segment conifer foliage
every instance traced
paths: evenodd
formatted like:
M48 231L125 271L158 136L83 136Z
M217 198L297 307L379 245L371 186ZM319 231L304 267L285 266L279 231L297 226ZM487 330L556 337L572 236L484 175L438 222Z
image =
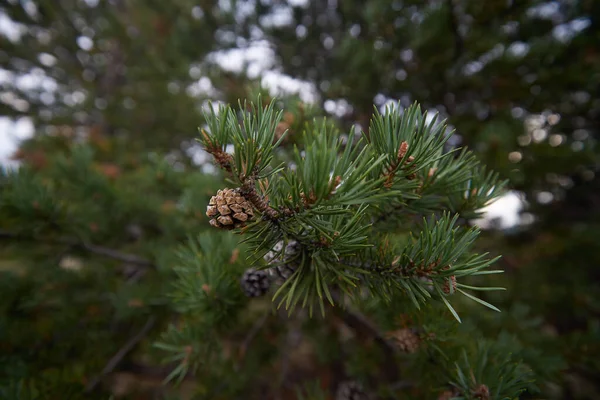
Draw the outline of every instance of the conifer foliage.
M397 292L407 295L417 307L433 298L441 299L456 317L461 320L446 297L458 292L492 309L496 308L472 295L468 291L496 289L468 286L458 280L468 276L500 272L487 268L494 262L486 254L472 255L467 252L479 233L476 228L460 228L457 223L459 212L474 212L499 194L503 185L493 174L485 177L470 152L443 153L443 145L448 136L445 125L427 117L416 104L401 113L398 107L388 108L384 114L375 113L370 133L354 141L354 131L346 141L324 124L313 127L305 135L306 150L294 149L292 168L274 162L275 152L283 137L276 140L275 133L282 113L274 111L273 104L263 107L260 102L257 106L244 104L238 113L225 105L206 117L210 130L202 130L200 141L221 168L228 172L235 189L227 188L220 190L207 207L207 215L216 228L238 228L253 253L262 257L271 252L286 265L294 258L297 263L274 296L291 311L298 304L307 305L311 312L316 304L324 314L325 303L336 304L334 297L341 295L353 296L365 287L373 295L385 299ZM385 236L378 234L384 221L412 214L427 214L420 232L400 249ZM233 154L226 153L225 148L232 141ZM261 216L250 222L254 210Z
M498 312L496 307L477 296L476 292L502 290L485 286L485 275L502 272L491 268L496 258L470 251L479 231L461 223L461 214L472 215L502 192L504 182L483 169L468 150L444 152L444 144L449 134L445 124L427 116L416 104L404 110L394 106L374 113L369 133L340 134L326 120L306 125L302 142L289 152L281 144L286 135L275 136L283 111L276 111L274 102L264 106L259 98L258 104L241 103L237 109L224 105L210 110L198 139L224 173L227 180L206 205L206 212L213 229L181 248L175 302L181 305L182 324L169 328L155 345L178 363L168 378L178 380L198 371L217 377L232 367L235 372L254 365L253 373L238 374L227 386L206 382L207 392L234 394L258 383L252 379L262 376L271 358L259 344L275 332L287 339L278 347L284 358L297 357L298 335L309 335L323 346L340 346L327 330L338 321L375 343L367 349L377 361L373 364L360 356L358 371L345 370L342 377L327 384L318 380L296 388L296 398L327 398L327 393L342 398L397 398L408 385L418 391L413 394L483 399L514 397L531 386L529 369L500 348L482 340L476 348L452 328L462 319L453 304L466 298ZM231 330L237 322L249 327L239 350L230 349ZM413 370L423 375L411 383L410 371L398 371L402 361L411 363ZM380 315L404 310L404 323ZM387 335L370 321L385 322ZM274 389L278 384L260 379L261 385ZM485 371L474 373L470 363L476 363ZM232 220L212 222L216 218L233 216ZM234 217L242 211L253 218ZM332 352L321 347L319 354Z

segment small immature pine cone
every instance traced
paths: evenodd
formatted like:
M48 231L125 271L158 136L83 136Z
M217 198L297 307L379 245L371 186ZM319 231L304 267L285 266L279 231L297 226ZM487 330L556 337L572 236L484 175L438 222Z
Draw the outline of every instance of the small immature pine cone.
M489 400L490 398L490 393L489 388L484 384L480 384L473 392L473 396L475 399L484 400Z
M420 339L418 335L411 329L407 328L403 328L394 332L390 335L398 347L403 351L407 353L414 353L418 350L420 343Z
M400 145L397 153L397 157L398 161L399 161L405 156L408 151L408 147L409 147L408 143L406 141L402 141Z
M358 382L354 381L345 381L340 384L337 389L335 400L368 400L371 398L369 395Z
M268 291L270 286L270 282L269 277L266 271L258 270L254 268L248 268L244 273L240 281L240 284L245 295L249 297L258 297L264 295Z
M449 390L444 390L446 391L441 392L438 397L438 400L451 400L455 395L453 392Z
M206 215L211 218L209 222L212 226L225 229L232 229L244 226L247 221L252 219L254 215L252 205L237 190L231 189L218 190L216 195L212 196L207 207Z
M454 294L455 290L456 292L457 284L456 276L452 275L447 279L445 280L442 289L445 294Z
M290 124L284 121L280 121L276 126L275 130L274 141L278 141L289 128Z
M409 171L409 172L406 176L407 179L410 180L414 180L416 177L416 173L411 171ZM409 156L406 161L405 164L407 165L414 162L415 159L414 156ZM411 169L414 167L410 167Z

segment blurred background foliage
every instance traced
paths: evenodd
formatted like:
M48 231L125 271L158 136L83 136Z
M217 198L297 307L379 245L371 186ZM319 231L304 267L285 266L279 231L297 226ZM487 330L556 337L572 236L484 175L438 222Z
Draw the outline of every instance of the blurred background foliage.
M439 112L456 131L449 145L474 148L486 165L510 180L511 196L519 198L517 219L478 221L487 231L478 246L503 257L499 264L506 272L493 283L509 290L488 296L504 313L474 312L458 329L460 335L493 341L499 352L517 352L534 372L537 384L525 397L589 399L600 397L600 186L597 143L600 119L600 2L592 0L548 1L253 0L239 1L171 0L4 0L0 5L0 146L26 136L5 166L21 166L18 176L6 169L0 178L0 396L4 398L70 398L88 389L88 398L104 398L108 395L171 398L185 392L221 393L219 398L233 398L240 388L256 387L255 399L269 383L236 373L223 387L220 368L228 369L227 360L217 359L200 384L184 372L182 386L160 386L174 365L160 366L158 350L151 346L170 323L178 324L170 305L177 266L175 248L208 228L204 207L222 182L207 156L193 140L209 101L237 103L237 99L277 95L285 112L280 130L291 130L284 146L295 144L306 121L326 117L345 132L354 124L366 131L373 108L399 101L404 108L416 100L426 109ZM295 367L295 374L277 375L275 381L332 380L323 367L340 349L320 320L307 323L315 339L308 347L321 358L316 361L303 346L278 343ZM244 366L269 373L279 368L274 344L284 329L269 319L252 345L260 349L247 357ZM365 377L378 363L354 338L344 345L352 375ZM384 309L377 304L363 304L384 330L398 330L401 305ZM259 302L231 331L230 341L241 341L267 306ZM245 267L234 242L221 244L232 265ZM278 394L319 397L309 383L302 389ZM430 399L437 391L425 393L407 389L406 396ZM498 202L503 214L513 213L516 206ZM418 316L420 326L427 326L427 316Z

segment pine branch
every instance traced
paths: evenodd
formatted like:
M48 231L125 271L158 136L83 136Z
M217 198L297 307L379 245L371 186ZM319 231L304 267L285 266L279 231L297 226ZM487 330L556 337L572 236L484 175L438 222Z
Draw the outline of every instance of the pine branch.
M102 378L114 370L116 366L122 362L123 360L136 346L148 333L154 324L156 319L155 317L151 316L139 332L133 337L122 347L119 350L108 362L99 375L90 380L87 386L86 384L85 392L88 393L94 390L94 388L98 385Z
M395 382L399 380L400 375L397 364L395 359L396 349L392 343L363 315L359 312L355 310L336 308L336 312L346 325L354 330L360 335L373 338L376 344L380 347L384 357L384 369L388 382ZM334 299L336 304L340 304L340 299L336 294L332 293Z
M254 177L250 177L245 179L241 188L242 195L249 201L252 203L255 208L270 219L275 220L279 218L280 214L278 211L269 206L267 202L257 193L255 186L255 181Z
M463 39L459 31L459 23L457 15L455 13L455 8L453 0L447 0L447 3L449 15L449 22L452 33L454 37L454 53L453 57L455 61L459 59L463 52L464 46Z
M113 374L125 373L132 374L142 379L158 379L156 380L164 381L176 366L176 363L170 363L163 366L156 366L146 365L132 361L122 362L122 365L117 370L113 371ZM196 381L197 377L192 372L188 371L182 379L182 381Z
M270 309L258 320L256 322L248 333L240 347L240 353L243 357L245 355L247 350L254 339L267 321L270 314Z
M222 149L220 144L214 140L209 136L205 130L201 130L202 142L205 146L205 150L213 156L216 163L224 170L231 173L232 171L232 164L233 160L232 156Z
M80 248L94 254L103 256L128 263L150 268L154 268L157 266L151 261L138 256L122 252L109 248L84 242L71 238L59 238L52 240L47 240L48 243L64 244L71 246ZM40 238L32 237L9 231L0 230L0 238L33 241L40 241Z
M82 243L76 243L75 245L84 249L92 253L104 256L110 258L128 263L146 267L155 268L155 264L149 260L140 257L135 255L125 253L112 249L87 243L80 242Z
M397 204L392 207L391 211L389 210L382 212L377 216L372 219L373 226L374 225L376 225L380 223L384 222L395 215L398 212L403 209L405 205L403 204Z

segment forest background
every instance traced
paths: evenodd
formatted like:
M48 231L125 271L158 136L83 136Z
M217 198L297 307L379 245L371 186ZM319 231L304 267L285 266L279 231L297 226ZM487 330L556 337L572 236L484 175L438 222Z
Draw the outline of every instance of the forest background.
M453 132L446 150L466 146L475 152L482 163L509 181L505 193L484 220L474 215L460 222L484 228L476 246L479 251L503 256L495 265L506 272L489 280L507 291L487 293L485 298L503 311L497 314L480 306L459 305L465 316L457 335L483 337L522 360L536 378L523 397L587 399L600 397L600 224L600 185L597 142L600 124L600 5L598 1L470 1L306 0L268 1L4 0L0 5L0 156L4 169L0 197L0 391L6 398L24 393L91 393L98 396L186 396L218 390L206 381L228 381L231 388L249 387L253 376L217 370L199 380L176 359L161 365L169 350L156 348L156 343L177 341L167 327L186 311L177 301L181 274L173 273L179 247L199 235L205 252L217 243L236 249L236 239L213 231L205 214L209 198L226 185L210 154L197 142L198 128L206 127L205 113L218 104L238 105L238 99L277 98L276 107L285 110L278 131L289 130L283 146L301 145L304 124L325 118L343 133L353 126L368 131L373 112L395 104L404 110L416 101L429 113L439 113ZM337 380L294 346L272 338L286 337L277 319L263 321L261 307L236 322L232 341L254 346L256 361L273 354L261 351L277 342L278 350L297 368L277 379L282 389L292 392L310 380L326 382ZM348 358L355 378L369 375L360 366L371 365L370 353L353 343ZM388 332L400 329L403 323L382 314ZM183 379L182 385L160 384L166 377ZM319 372L317 376L304 376L299 365ZM245 342L256 325L263 333ZM406 389L415 399L428 396Z

